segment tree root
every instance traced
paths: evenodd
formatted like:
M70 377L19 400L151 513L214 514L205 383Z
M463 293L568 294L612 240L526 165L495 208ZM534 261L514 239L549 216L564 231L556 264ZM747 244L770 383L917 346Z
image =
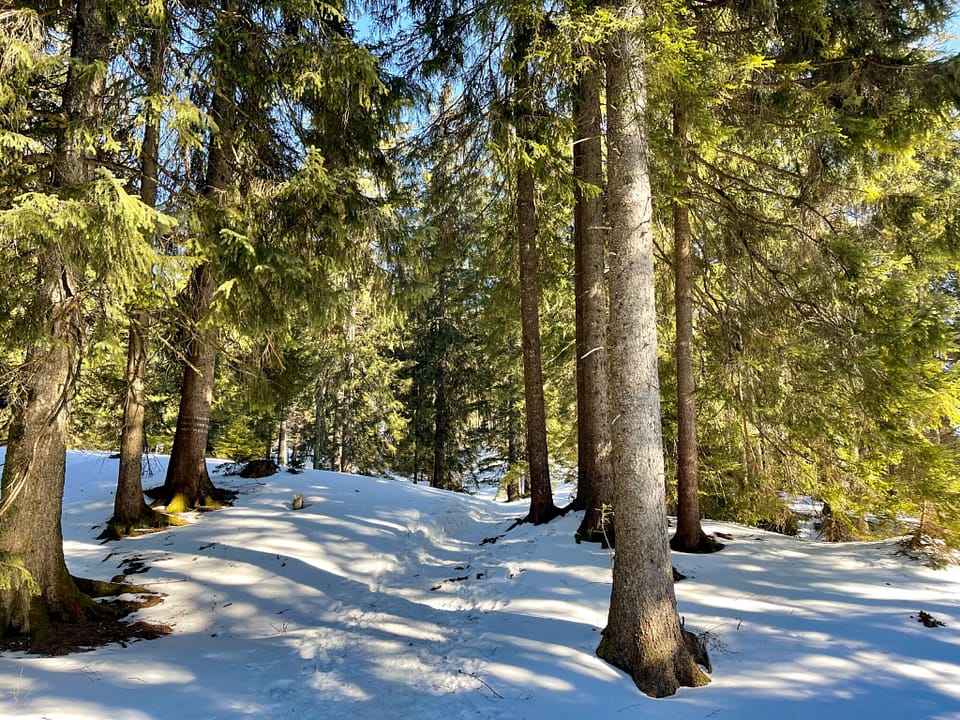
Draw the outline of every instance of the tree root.
M688 542L686 537L682 537L676 533L670 541L670 547L672 551L694 554L711 554L721 550L726 546L713 536L707 534L701 531L698 535L695 542Z
M173 526L184 526L186 522L172 515L151 509L147 512L142 514L138 518L128 521L119 521L114 517L107 521L107 525L101 534L97 536L97 540L108 541L118 540L122 538L136 536L158 531Z

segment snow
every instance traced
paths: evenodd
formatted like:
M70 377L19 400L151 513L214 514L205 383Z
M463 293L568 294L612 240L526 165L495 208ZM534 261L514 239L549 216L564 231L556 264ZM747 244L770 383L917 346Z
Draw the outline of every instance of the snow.
M595 545L574 544L575 514L541 527L506 528L527 509L485 497L454 494L404 482L307 470L296 475L283 472L259 482L215 475L217 483L240 491L235 507L193 517L190 525L105 545L94 540L111 508L118 463L102 454L70 452L64 504L65 552L73 574L109 580L135 559L148 569L128 579L166 593L163 603L139 612L138 619L175 626L173 635L57 658L9 654L0 658L0 718L151 720L165 718L441 718L550 719L595 717L685 720L695 718L832 720L836 718L960 719L960 568L935 571L900 554L892 541L833 545L786 537L727 523L707 523L708 531L728 534L727 549L713 556L674 555L674 564L690 578L676 584L679 608L688 628L706 633L714 668L712 684L662 700L644 698L629 678L594 656L609 599L611 555ZM922 609L945 625L928 629L916 619ZM290 500L301 492L308 505L293 512Z

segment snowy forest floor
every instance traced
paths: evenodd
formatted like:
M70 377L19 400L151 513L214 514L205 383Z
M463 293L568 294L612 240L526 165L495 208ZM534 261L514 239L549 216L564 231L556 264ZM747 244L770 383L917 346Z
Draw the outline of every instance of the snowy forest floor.
M240 492L235 507L194 517L190 525L105 545L95 539L112 510L118 463L104 454L70 452L63 518L67 562L74 575L101 579L136 570L129 580L166 594L162 603L138 612L132 619L174 627L168 636L53 658L7 652L0 656L0 718L113 719L349 718L353 720L427 717L504 719L623 718L665 719L842 718L960 720L960 568L935 571L898 553L896 542L828 544L791 538L728 523L706 523L708 531L729 534L726 550L712 556L674 555L674 565L689 578L677 584L678 606L688 629L704 633L714 667L712 684L662 700L647 700L624 674L600 661L594 654L605 621L611 582L611 553L572 539L580 517L574 513L541 527L525 525L505 531L527 508L396 481L308 470L254 481L214 474L216 483ZM166 458L153 458L155 476L144 484L160 482ZM944 624L929 628L917 620L921 610ZM304 494L306 508L290 509L295 492Z

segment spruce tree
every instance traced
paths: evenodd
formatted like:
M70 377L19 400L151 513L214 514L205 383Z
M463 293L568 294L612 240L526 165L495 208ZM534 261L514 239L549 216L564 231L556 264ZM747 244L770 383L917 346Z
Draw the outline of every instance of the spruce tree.
M35 140L20 147L19 151L50 141L49 186L20 197L0 214L0 238L13 272L30 261L37 281L23 305L25 311L7 321L35 329L26 338L27 352L20 368L0 490L0 551L4 574L0 596L0 634L30 632L36 637L49 633L51 620L79 620L96 607L81 594L65 566L60 522L69 413L86 340L90 295L116 293L121 297L147 281L155 256L143 236L164 229L161 217L125 192L117 180L99 167L96 149L103 140L100 123L115 31L105 7L97 0L80 0L69 11L69 60L60 94L60 111L66 121L48 136L38 127ZM41 29L32 48L37 57L55 47ZM43 26L27 9L4 17L21 19L28 25ZM30 158L28 164L43 162L43 158Z
M136 528L162 526L170 522L170 518L151 509L144 500L142 482L143 457L146 440L144 429L146 397L146 368L148 360L147 338L150 316L143 307L131 310L128 328L128 344L125 374L126 386L120 442L120 458L113 514L109 521L106 536L114 537L131 534ZM141 202L151 207L156 207L158 194L160 145L160 103L164 85L168 35L168 18L164 2L147 19L143 53L147 70L144 107L144 127L141 151L139 190Z
M576 132L573 149L575 194L574 214L576 331L578 486L574 508L586 511L577 532L578 539L604 543L613 542L612 503L613 480L610 462L607 374L606 300L604 210L602 191L604 186L601 117L602 65L593 43L584 42L580 51L583 65L578 74L574 92L573 109Z
M540 331L538 267L536 189L531 145L537 141L534 135L534 99L528 58L535 31L531 17L522 17L516 22L511 61L514 68L516 127L519 154L516 181L516 232L519 245L519 277L526 426L526 452L531 500L527 521L537 524L549 522L560 512L553 502L546 433L546 414L544 397Z
M647 92L643 64L643 46L639 28L643 16L638 3L628 3L619 8L621 26L612 31L605 52L608 111L607 143L609 156L608 199L610 282L610 380L614 482L614 524L617 542L609 616L597 653L603 659L629 673L640 690L656 698L673 694L681 686L700 686L707 682L688 649L677 610L667 533L658 372L652 213L645 117Z

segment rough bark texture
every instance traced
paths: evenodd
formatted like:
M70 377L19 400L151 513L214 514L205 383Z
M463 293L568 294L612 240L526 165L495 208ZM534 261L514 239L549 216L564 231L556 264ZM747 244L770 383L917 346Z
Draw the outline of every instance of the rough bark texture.
M147 361L147 329L150 317L142 310L135 310L130 315L126 375L126 392L124 401L117 489L115 497L113 514L104 537L117 537L131 534L137 527L157 527L168 523L168 517L153 510L144 499L142 483L142 465L145 442L144 422L145 410L145 380ZM155 106L148 104L141 153L140 197L144 204L155 207L157 200L160 115ZM164 28L158 27L151 44L148 94L157 95L162 89L166 37Z
M287 412L285 408L280 414L278 436L278 457L277 462L278 466L283 467L288 466L289 451L287 417Z
M447 361L445 357L440 357L436 367L436 375L434 385L434 417L433 440L433 462L431 480L431 486L451 490L458 489L448 458L450 442L451 411L447 397Z
M156 527L167 523L168 518L149 507L144 499L142 484L142 464L145 439L144 428L145 400L145 378L147 351L144 327L148 317L142 312L135 312L130 318L126 375L127 390L124 403L117 490L115 495L113 515L108 524L109 529L105 536L112 537L131 534L138 526Z
M597 652L600 657L629 673L641 691L656 698L672 694L681 686L701 685L707 682L687 648L676 607L667 532L658 379L651 198L644 119L645 94L640 41L634 34L622 29L615 32L607 48L608 147L609 167L608 216L610 227L610 340L612 447L615 484L614 507L617 544L608 624ZM623 8L634 17L640 10L634 5Z
M522 496L521 477L520 473L510 471L506 485L506 490L507 502L514 502L520 500ZM508 443L507 470L513 470L519 460L519 455L515 435L513 428L515 424L512 417L513 413L511 410L509 423L510 427Z
M187 352L176 430L165 482L159 490L151 493L159 504L166 506L167 512L181 512L189 508L205 508L214 507L228 498L212 484L206 465L207 443L209 431L216 359L216 348L210 329L199 327L194 330ZM190 281L189 296L201 319L207 313L214 289L214 283L209 266L205 264L194 269Z
M439 340L439 353L435 358L432 376L433 414L431 486L451 490L462 490L450 458L453 444L452 409L448 394L450 363L448 356L450 332L449 324L446 318L447 310L447 278L445 272L441 272L438 279L436 318L433 331L443 340Z
M692 238L688 204L690 196L688 172L681 167L677 172L677 196L673 201L675 296L675 349L678 435L677 440L677 528L670 544L672 549L684 552L713 552L723 546L702 530L699 503L698 443L697 438L697 409L695 399L695 380L693 360L693 261L691 252ZM675 138L682 144L686 133L682 112L675 106L673 116L673 130Z
M3 499L16 497L5 510L0 527L0 553L5 559L0 567L0 635L31 632L43 633L50 616L76 620L82 613L80 596L67 571L62 546L61 515L65 465L65 441L69 416L68 404L74 390L82 329L81 320L64 285L69 275L58 252L49 250L40 257L39 277L44 298L48 301L47 319L52 345L33 349L29 357L24 399L15 408L15 418L9 434L2 483ZM24 576L18 580L8 578L9 564L19 563L32 580L37 594L27 597Z
M47 341L31 349L27 357L21 397L15 402L0 490L3 515L0 524L0 634L29 632L43 634L50 618L79 619L88 603L71 578L66 568L62 546L61 518L69 403L73 396L83 344L84 323L76 292L76 274L61 249L55 246L37 252L37 286ZM62 110L67 121L58 140L53 161L52 187L66 191L91 181L94 162L88 147L87 130L98 124L105 84L104 71L110 55L110 36L97 0L77 0L71 34L71 62L62 96Z
M603 201L599 190L603 185L600 96L600 69L596 61L596 51L589 49L585 51L587 64L580 76L574 102L574 116L577 134L574 150L575 205L574 214L578 427L578 490L575 508L586 511L577 533L578 539L609 544L613 537L612 518L612 476L610 462L610 436L608 410L606 327L606 287L604 271ZM582 185L593 186L597 191L586 191Z
M229 499L229 494L215 487L210 479L205 462L209 430L217 350L216 332L209 322L209 313L216 284L213 267L207 262L193 269L186 296L191 336L185 358L178 419L171 456L164 485L150 494L169 511L176 512L193 507L211 507ZM210 115L217 132L211 134L207 157L207 170L202 194L214 204L222 203L234 180L235 151L234 145L237 120L236 87L229 72L221 73L214 72ZM221 35L230 36L230 24L237 22L236 2L225 0L221 4Z
M355 400L354 378L355 368L355 357L354 346L356 338L358 305L354 299L351 305L349 317L344 328L344 334L346 349L343 368L342 380L337 389L335 445L332 461L332 469L337 472L352 472L352 424L353 412L352 407Z
M326 387L325 383L322 379L317 382L315 393L315 407L313 457L312 465L313 469L322 469L322 460L326 453L327 448L326 437L327 432L326 427L324 410L326 394Z
M519 245L519 273L526 422L526 449L531 500L527 521L537 524L548 522L559 514L558 508L554 505L549 471L540 338L537 233L534 174L529 167L524 166L518 171L516 200L517 230ZM525 54L528 43L518 39L518 54L522 59L516 83L519 116L517 132L521 140L530 138L532 119L529 98L530 86Z

